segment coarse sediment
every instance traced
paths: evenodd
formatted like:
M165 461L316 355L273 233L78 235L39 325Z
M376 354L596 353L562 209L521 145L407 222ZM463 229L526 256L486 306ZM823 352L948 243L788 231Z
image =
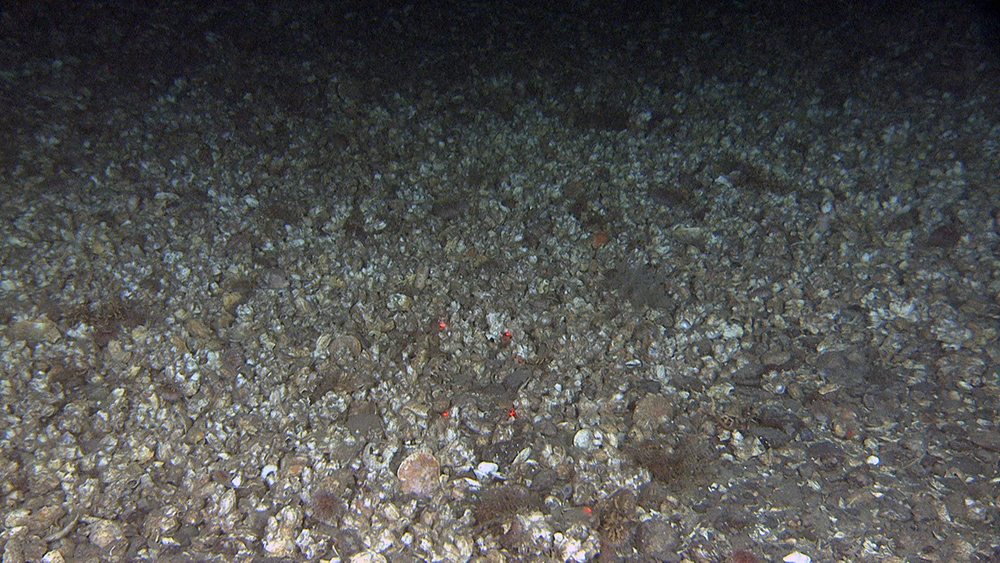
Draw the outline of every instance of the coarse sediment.
M803 9L796 4L666 6L639 12L589 3L530 10L470 2L447 9L275 1L248 8L168 2L147 6L88 1L64 5L22 3L0 9L0 204L0 410L0 547L4 561L782 561L997 561L998 395L1000 73L988 18L955 5L916 2L887 11L833 4Z

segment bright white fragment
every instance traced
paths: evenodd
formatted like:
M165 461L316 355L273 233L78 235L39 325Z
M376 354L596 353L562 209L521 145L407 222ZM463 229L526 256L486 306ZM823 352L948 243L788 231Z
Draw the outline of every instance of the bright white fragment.
M502 476L498 472L499 467L496 463L488 462L481 462L474 471L477 477L481 481L486 481L490 478L502 479Z
M806 555L796 551L789 554L784 557L783 560L786 563L811 563L811 558Z

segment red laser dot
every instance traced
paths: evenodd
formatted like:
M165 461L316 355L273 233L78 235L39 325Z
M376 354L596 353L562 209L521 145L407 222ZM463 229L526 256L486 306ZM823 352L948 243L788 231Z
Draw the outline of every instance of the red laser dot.
M510 331L506 331L503 335L506 339L512 339L512 334Z
M442 321L438 323L438 326L439 330L443 331L447 329L447 323L443 321Z
M511 409L509 412L509 417L512 418L516 418L517 413L516 410L517 409Z
M583 507L583 512L588 515L592 514L593 510L589 507Z
M450 413L447 411L445 411L441 413L441 416L444 418L446 418L450 416Z

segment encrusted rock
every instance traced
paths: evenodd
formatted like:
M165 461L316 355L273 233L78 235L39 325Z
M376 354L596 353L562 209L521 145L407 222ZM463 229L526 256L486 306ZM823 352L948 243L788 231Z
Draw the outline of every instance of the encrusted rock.
M276 557L294 557L298 551L295 543L295 539L300 530L303 515L301 509L296 506L286 506L280 510L278 514L268 519L264 548L269 555Z
M121 526L118 522L102 519L94 518L89 521L89 541L98 547L105 548L115 542L124 539L124 534Z
M434 456L426 452L414 452L406 457L401 463L397 472L404 493L427 497L434 493L440 487L440 464Z

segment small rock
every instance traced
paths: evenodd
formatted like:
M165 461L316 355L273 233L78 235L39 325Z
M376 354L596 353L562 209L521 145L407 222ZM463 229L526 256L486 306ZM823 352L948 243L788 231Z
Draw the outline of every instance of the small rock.
M4 517L3 521L5 528L13 528L27 525L31 512L27 509L22 507L20 508L16 508L12 510Z
M362 345L359 339L352 335L343 335L329 341L329 352L332 357L343 360L352 360L356 359L361 355L362 349ZM319 344L316 348L319 349Z
M603 436L600 432L585 428L577 432L574 438L574 446L586 452L593 452L600 448L603 444Z
M678 543L678 534L668 522L654 518L641 523L636 531L635 546L639 553L647 560L670 561L672 557L676 557L676 551Z
M99 519L95 519L90 523L89 534L89 539L91 543L99 547L104 548L119 540L123 539L124 535L121 526L115 522L109 520Z
M400 465L397 474L404 493L425 497L434 493L440 485L440 464L433 455L425 452L416 452L406 457Z
M396 293L391 295L390 295L387 301L387 308L391 311L395 312L408 311L413 308L414 301L410 296L400 293Z
M663 422L674 417L674 406L670 400L662 395L649 394L639 401L635 408L633 419L636 426L642 429L647 429L654 428Z
M266 535L263 543L265 551L270 555L275 557L290 558L297 554L297 547L294 541L300 531L303 515L300 509L295 506L286 506L275 516L270 517L267 524Z
M371 551L366 551L350 556L349 563L386 563L387 559L381 554Z
M55 342L62 336L55 323L44 315L32 320L24 320L16 322L10 325L7 330L7 336L13 341L23 340L32 345L42 342Z
M262 276L263 285L271 289L284 289L289 287L290 283L285 272L282 270L277 268L273 268L265 271Z
M732 433L732 438L730 442L730 450L734 457L741 461L745 461L763 454L765 450L758 438L751 436L746 438L742 433L737 431Z
M1000 433L986 429L980 429L973 432L970 436L970 440L976 445L982 448L995 452L1000 452Z

